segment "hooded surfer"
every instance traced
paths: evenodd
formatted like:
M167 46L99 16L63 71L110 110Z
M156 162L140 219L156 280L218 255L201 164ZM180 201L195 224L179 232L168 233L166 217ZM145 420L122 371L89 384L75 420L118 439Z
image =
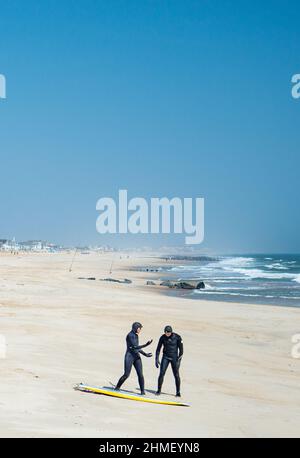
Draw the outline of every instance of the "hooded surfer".
M164 329L164 334L160 338L157 346L156 353L156 367L159 368L160 366L160 372L158 380L158 389L155 395L160 395L165 373L170 363L172 368L172 369L175 380L176 388L176 396L179 397L181 396L180 391L180 379L179 370L180 364L183 354L183 344L181 336L173 332L172 326L166 326ZM160 351L163 346L163 357L160 364L159 359Z
M126 342L127 348L125 356L124 365L124 373L119 380L115 388L116 390L120 390L121 387L125 381L129 376L133 365L137 373L140 388L141 392L141 395L145 395L144 384L144 380L142 362L140 354L147 357L152 357L152 353L145 353L142 349L148 346L153 342L150 339L145 345L139 345L139 334L143 326L140 322L136 322L132 324L132 329L129 333L126 338Z

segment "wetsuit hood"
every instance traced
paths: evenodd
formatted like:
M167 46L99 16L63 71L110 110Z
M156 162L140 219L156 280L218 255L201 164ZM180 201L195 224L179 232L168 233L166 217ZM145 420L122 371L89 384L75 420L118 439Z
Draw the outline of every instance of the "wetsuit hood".
M136 333L136 332L138 328L142 328L143 327L141 323L137 322L134 322L132 325L132 331Z
M167 332L170 333L168 332L172 333L173 331L172 327L169 325L167 325L166 327L165 325L164 332Z

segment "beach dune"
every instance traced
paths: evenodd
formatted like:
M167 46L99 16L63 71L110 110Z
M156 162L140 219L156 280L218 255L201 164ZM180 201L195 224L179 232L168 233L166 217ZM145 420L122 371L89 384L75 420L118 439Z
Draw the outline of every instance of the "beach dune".
M86 255L78 253L69 273L73 253L0 255L0 333L6 344L6 352L0 360L0 437L272 437L299 437L300 409L300 360L291 357L292 336L300 332L299 309L282 307L201 301L167 295L162 287L146 285L146 281L155 279L158 274L133 270L137 266L160 265L159 259L135 253L130 255L93 253ZM144 326L140 339L141 343L154 339L149 351L155 352L156 344L166 324L170 324L183 338L185 352L181 366L182 400L192 404L187 408L141 403L75 391L72 386L80 382L101 386L110 386L110 382L116 383L123 370L126 335L134 321L141 321ZM156 389L158 372L154 364L154 358L143 358L144 371L148 395L153 396L152 390ZM163 399L174 399L175 387L171 369L165 378ZM122 284L98 281L108 275L112 264L114 278L130 278L132 284ZM137 378L134 369L123 388L138 392ZM77 277L95 277L97 280L84 280Z

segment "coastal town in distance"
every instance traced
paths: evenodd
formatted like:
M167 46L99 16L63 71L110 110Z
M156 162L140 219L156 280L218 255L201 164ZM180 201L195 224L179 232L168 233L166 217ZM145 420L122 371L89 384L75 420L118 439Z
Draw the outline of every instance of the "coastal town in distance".
M109 246L97 246L93 247L89 246L79 247L67 247L46 241L38 240L18 241L14 238L10 239L0 239L0 252L7 252L13 254L17 254L20 252L27 252L50 253L54 253L76 249L80 250L82 254L87 254L91 251L96 251L105 252L116 251L116 249Z

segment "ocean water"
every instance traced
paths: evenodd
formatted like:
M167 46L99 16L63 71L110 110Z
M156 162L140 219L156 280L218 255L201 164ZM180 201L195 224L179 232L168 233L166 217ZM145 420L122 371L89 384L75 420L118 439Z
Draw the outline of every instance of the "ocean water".
M222 256L209 260L195 261L191 264L177 266L170 269L170 272L178 279L195 279L204 280L206 287L204 290L194 290L190 295L196 299L216 300L238 302L256 303L300 307L300 255L293 255L254 255Z

